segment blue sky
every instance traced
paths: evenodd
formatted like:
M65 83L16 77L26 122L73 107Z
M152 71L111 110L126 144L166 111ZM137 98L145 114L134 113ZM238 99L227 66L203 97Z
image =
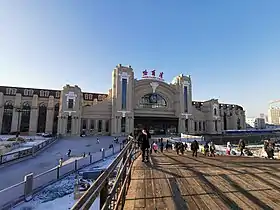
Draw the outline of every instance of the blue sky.
M193 100L206 100L212 98L218 98L222 102L241 104L247 111L247 116L257 116L261 112L266 113L269 100L279 99L280 53L280 0L236 0L232 1L218 0L133 0L93 0L89 1L51 0L46 1L40 0L1 0L0 8L0 84L5 85L60 89L67 83L79 85L83 91L98 92L106 92L111 86L111 71L119 63L126 65L130 64L139 78L143 69L156 69L164 72L166 81L171 81L173 77L181 73L191 74L193 83Z

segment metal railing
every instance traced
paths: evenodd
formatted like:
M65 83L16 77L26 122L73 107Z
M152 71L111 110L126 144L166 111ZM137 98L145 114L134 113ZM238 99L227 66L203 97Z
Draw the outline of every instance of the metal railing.
M71 210L86 210L90 209L93 204L98 197L100 197L100 209L104 210L113 209L115 210L124 205L126 193L130 183L131 177L132 166L133 162L139 155L139 151L137 145L135 141L131 139L121 151L114 161L110 165L99 177L83 195L76 203ZM110 186L110 180L114 180L112 184Z
M51 144L55 142L58 138L56 137L51 138L47 139L41 143L37 145L35 145L31 148L29 148L14 152L10 152L6 154L0 155L0 165L2 165L11 162L16 161L20 159L25 158L29 156L33 156L40 151L47 147Z

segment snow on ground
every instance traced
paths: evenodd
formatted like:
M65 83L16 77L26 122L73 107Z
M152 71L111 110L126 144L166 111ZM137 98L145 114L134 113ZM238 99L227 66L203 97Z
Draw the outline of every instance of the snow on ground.
M36 195L34 197L31 201L23 203L13 208L15 210L44 210L49 209L49 210L53 209L58 210L67 210L71 208L75 204L74 195L75 174L72 174L59 181L45 188L40 192ZM103 161L100 161L89 166L81 170L81 172L86 171L98 170L107 168L116 157L117 155L108 158ZM93 210L98 209L98 197L92 208Z
M35 176L56 166L62 157L65 162L69 159L66 154L69 148L72 150L71 156L81 156L85 152L86 154L91 153L99 152L101 148L109 149L109 145L113 143L114 137L108 136L99 136L100 143L96 145L96 137L87 137L83 138L79 137L75 137L59 139L56 143L39 154L35 157L6 167L0 168L0 190L1 190L17 183L23 181L25 175L33 172Z

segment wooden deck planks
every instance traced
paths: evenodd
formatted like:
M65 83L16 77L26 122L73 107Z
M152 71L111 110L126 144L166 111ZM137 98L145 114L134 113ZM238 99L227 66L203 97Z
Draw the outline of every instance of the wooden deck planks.
M153 154L151 164L141 162L139 157L134 163L132 171L132 180L126 198L124 209L130 210L147 209L155 210L168 209L172 210L181 209L213 209L217 210L236 209L280 209L280 170L278 170L280 165L278 161L254 158L232 157L224 157L220 156L212 158L201 156L194 158L188 153L184 155L178 155L173 152L167 152L163 153Z

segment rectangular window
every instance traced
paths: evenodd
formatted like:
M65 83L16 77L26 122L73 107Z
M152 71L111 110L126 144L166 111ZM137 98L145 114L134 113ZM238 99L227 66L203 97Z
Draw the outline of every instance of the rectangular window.
M102 120L98 120L98 132L101 132L102 130Z
M218 131L217 121L214 121L215 125L214 123L215 131Z
M68 102L68 109L73 109L74 105L74 100L73 99L69 99Z
M127 96L127 79L122 79L122 109L125 110L126 108L127 99L126 101L127 97L126 99Z
M125 130L126 126L126 117L122 117L121 122L121 132L126 132L126 128Z
M194 130L197 131L197 122L194 122Z
M188 132L188 123L189 123L187 118L185 121L185 131Z
M108 132L109 132L109 120L106 120L106 124L105 131Z
M67 123L67 133L71 133L72 123L72 116L68 116Z
M202 127L201 126L201 122L199 120L199 131L201 131Z
M188 110L188 87L186 86L184 86L184 101L185 111L187 114Z
M82 129L87 129L87 121L88 120L84 119L82 121Z
M92 131L95 127L95 120L91 120L90 123L90 129L92 129Z

